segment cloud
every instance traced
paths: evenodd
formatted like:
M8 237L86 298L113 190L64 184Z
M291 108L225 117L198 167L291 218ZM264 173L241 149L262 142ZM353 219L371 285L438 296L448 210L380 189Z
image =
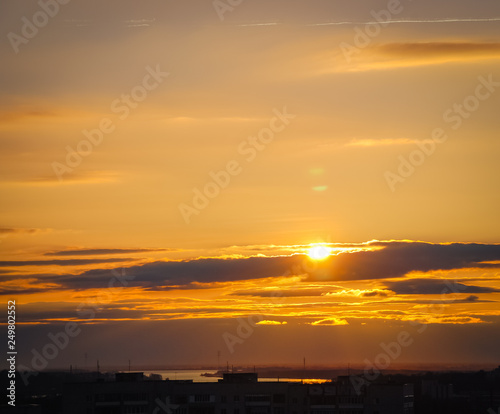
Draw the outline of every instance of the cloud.
M279 325L285 325L288 323L285 321L281 322L273 320L263 320L259 322L258 321L257 325L274 325L272 326Z
M476 267L485 268L499 267L499 264L481 263L500 259L500 245L490 244L457 243L445 244L436 244L420 242L396 241L388 242L371 242L368 247L379 247L379 250L342 253L329 258L318 264L318 268L309 273L309 280L323 281L330 280L357 280L401 277L415 271L426 272L437 270L447 270Z
M76 266L94 264L121 262L133 260L134 259L115 258L117 259L79 259L57 260L38 260L16 261L0 261L0 267L11 267L34 266L50 266L54 265L61 266Z
M86 171L80 170L77 172L73 172L64 174L61 181L56 175L56 174L31 178L23 178L19 180L14 180L11 182L27 185L34 185L38 186L41 185L56 186L69 185L92 184L106 184L119 182L120 173L116 171L109 171L105 170L95 171Z
M301 276L303 282L325 282L399 278L414 272L427 272L435 270L448 270L468 268L499 268L499 263L484 263L482 262L500 260L500 245L488 244L438 244L404 241L375 241L366 244L363 251L339 252L322 261L313 261L307 255L295 254L289 256L218 258L207 258L179 261L161 261L128 267L121 270L126 277L127 286L159 291L177 289L206 289L230 282L290 276ZM113 278L113 271L109 269L94 269L78 274L38 277L39 283L54 283L62 288L80 290L106 287ZM8 261L0 262L0 266L58 265L65 266L103 263L122 262L130 259L70 259L66 260L28 261ZM329 289L300 287L290 290L282 289L283 296L320 296ZM235 291L234 296L253 296L268 297L273 295L272 290L260 289ZM399 292L412 291L412 285L399 284L387 284L388 289ZM485 288L466 287L462 292L471 293L494 292ZM386 292L367 290L359 294L383 297ZM424 282L418 283L414 279L405 282L416 284L414 289L424 289ZM439 293L443 287L432 284L433 289ZM466 285L456 285L458 289Z
M338 68L341 70L358 71L411 67L442 64L454 62L471 62L479 60L492 59L500 59L500 43L496 42L407 42L405 43L389 43L376 45L366 49L365 53L353 56L352 63L345 67Z
M0 108L0 121L8 123L6 122L20 121L29 122L33 120L33 119L48 118L54 117L58 115L56 112L52 111L43 110L39 107L33 106L28 107L24 106L18 106L14 104L7 109L5 108Z
M344 319L341 319L333 317L334 318L328 318L312 322L311 325L318 326L339 326L346 325L350 324Z
M497 301L491 300L480 300L476 295L471 295L462 299L458 299L452 295L449 299L427 299L395 300L391 300L389 304L413 304L417 305L431 305L435 304L444 305L450 305L458 303L462 304L465 303L494 303Z
M348 296L355 297L386 297L393 292L375 289L375 290L348 289L343 289L334 292L330 292L326 293L326 296L341 296L350 297Z
M391 24L415 24L419 23L421 24L454 23L484 22L496 22L500 21L500 18L452 18L432 19L392 19L384 23L384 25ZM324 26L363 25L380 25L380 21L339 21L319 23L309 24L312 26Z
M500 43L496 42L408 42L406 43L389 43L374 47L376 50L388 56L405 57L425 56L442 58L446 56L461 57L487 55L496 56L500 56Z
M239 290L230 294L236 296L242 296L265 297L269 297L273 298L282 297L308 297L321 296L327 293L329 289L327 288L299 289L273 289L275 288L267 290L259 289Z
M7 296L12 295L10 296L19 295L25 295L29 294L42 293L47 291L47 289L45 288L0 288L0 295Z
M390 294L386 291L380 290L375 290L371 291L365 292L362 294L362 297L386 297Z
M253 257L241 259L220 259L208 258L185 261L155 262L121 269L128 286L133 287L141 287L147 290L166 290L187 288L196 289L203 288L203 284L208 284L216 282L225 282L283 276L290 273L289 269L298 262L298 255L294 256L276 257ZM56 276L50 280L69 289L86 289L106 287L113 277L113 272L108 269L94 269L75 275Z
M38 233L44 231L43 229L33 228L0 228L0 236L3 235L27 234L33 234Z
M178 249L170 249L163 248L159 249L87 249L67 250L51 252L48 252L43 255L48 256L83 256L106 255L122 254L139 253L151 252L168 251L175 251Z
M426 143L432 141L426 140L420 140L422 141L406 138L392 138L376 139L372 139L366 138L368 139L353 139L344 146L349 147L366 147L389 146L404 145L415 144L419 142Z
M500 290L495 288L467 285L451 280L427 279L411 279L407 280L390 282L386 282L386 287L398 294L403 294L407 295L416 294L441 294L464 293L489 293L500 292ZM474 301L478 299L477 296L470 296L466 299L469 301Z

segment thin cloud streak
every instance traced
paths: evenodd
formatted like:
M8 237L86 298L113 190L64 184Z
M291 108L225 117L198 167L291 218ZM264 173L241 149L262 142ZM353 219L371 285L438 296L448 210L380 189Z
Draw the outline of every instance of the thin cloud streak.
M500 43L496 42L464 41L428 41L424 42L398 42L377 44L369 47L363 53L352 56L352 61L347 64L340 63L332 68L325 73L348 72L360 72L374 70L385 70L423 66L448 64L462 62L474 62L500 59Z
M406 145L415 144L419 142L426 143L434 141L429 140L423 140L421 141L413 139L405 138L395 138L375 139L371 139L352 139L349 143L345 144L345 147L366 147L389 146Z
M171 251L177 251L177 249L170 249L163 248L159 249L84 249L70 250L66 250L51 252L44 253L45 256L84 256L107 255L121 254L142 253L150 252Z
M0 228L0 236L27 234L28 234L32 235L37 233L50 231L49 229L29 228Z
M413 295L417 294L424 295L443 294L466 293L499 293L500 289L478 286L467 285L451 280L410 279L402 281L386 282L386 287L397 294L408 295ZM469 296L469 300L473 297Z
M133 259L115 258L117 259L81 259L59 260L37 260L15 261L0 261L0 267L11 267L34 266L51 266L55 265L60 266L76 266L107 263L122 262L133 260Z
M500 22L500 17L496 17L494 18L463 18L457 19L453 18L435 19L409 19L391 20L383 23L384 25L389 24L419 24L423 23L427 24L444 23L457 23L480 22ZM308 26L331 26L354 25L380 25L381 23L377 21L341 21L339 22L330 22L309 24Z

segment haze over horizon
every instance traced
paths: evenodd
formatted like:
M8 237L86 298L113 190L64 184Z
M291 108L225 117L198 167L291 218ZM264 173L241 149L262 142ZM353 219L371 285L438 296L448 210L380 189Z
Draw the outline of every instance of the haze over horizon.
M16 300L18 365L34 369L94 366L97 359L109 366L126 366L129 359L137 366L186 366L215 365L219 351L221 364L246 365L300 364L304 356L310 365L344 366L383 362L390 369L401 366L498 366L500 362L500 235L499 205L500 3L496 1L383 1L301 0L191 1L153 0L66 1L46 0L38 2L0 0L0 94L0 192L0 293L5 301ZM53 358L43 357L47 345L68 338ZM47 362L33 367L38 354Z

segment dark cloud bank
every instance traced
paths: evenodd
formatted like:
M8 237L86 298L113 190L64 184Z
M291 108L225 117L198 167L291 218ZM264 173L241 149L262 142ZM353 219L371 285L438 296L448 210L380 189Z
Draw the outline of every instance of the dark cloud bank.
M196 288L202 288L206 284L295 275L306 275L306 281L343 281L398 278L415 271L425 272L469 268L499 268L500 264L484 262L500 261L500 245L467 243L437 244L417 242L374 242L369 245L380 250L345 253L341 253L320 262L313 262L305 255L280 256L276 257L256 257L233 259L206 258L187 261L157 262L125 268L119 271L125 275L126 285L141 287L147 290L162 290ZM73 275L39 277L37 282L56 283L63 289L77 289L105 288L116 275L109 269L96 269ZM397 293L406 294L428 294L441 293L447 282L427 279L387 283L387 287ZM483 293L496 292L496 289L458 284L454 287L461 293ZM71 260L72 264L77 260Z

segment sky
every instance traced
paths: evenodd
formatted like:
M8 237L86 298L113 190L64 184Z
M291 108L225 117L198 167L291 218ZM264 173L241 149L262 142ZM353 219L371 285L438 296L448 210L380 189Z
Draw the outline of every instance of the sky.
M301 364L304 356L311 365L374 365L382 369L413 366L497 366L500 359L500 239L499 203L500 5L497 1L235 0L105 0L42 0L38 2L0 0L0 256L0 292L3 302L16 301L18 366L33 370L94 366L96 359L104 367L129 365L216 366L219 359L230 364Z

